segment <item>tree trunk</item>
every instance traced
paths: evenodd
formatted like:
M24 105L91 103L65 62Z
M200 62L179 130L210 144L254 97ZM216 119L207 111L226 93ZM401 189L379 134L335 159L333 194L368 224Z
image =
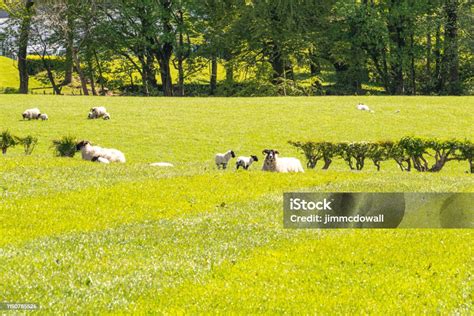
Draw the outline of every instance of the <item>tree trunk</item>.
M180 96L184 96L185 92L184 87L184 73L183 62L183 58L180 56L178 59L178 95Z
M46 60L45 56L42 56L42 58L43 64L47 72L47 75L49 80L51 84L53 89L53 93L56 95L60 95L61 93L61 89L56 83L51 68L49 64L49 61Z
M410 67L411 87L411 93L412 95L416 95L417 91L416 90L416 73L415 62L415 58L414 45L415 47L414 40L414 36L413 31L410 35Z
M271 47L271 54L269 60L273 70L273 81L272 79L273 84L277 84L281 83L284 76L285 67L281 52L280 51L276 44L272 44Z
M166 44L163 46L169 46L169 48L165 48L159 60L160 67L160 71L162 82L163 92L164 96L172 96L173 94L173 90L171 74L170 65L171 53L172 49L171 44Z
M88 65L90 85L91 85L91 90L93 95L96 96L98 95L96 90L95 83L95 79L93 65L92 60L88 57L87 63Z
M313 50L311 49L309 53L310 65L310 72L311 76L315 76L320 74L321 72L321 67L320 63Z
M389 38L391 43L391 56L390 60L391 76L390 93L393 94L400 95L404 94L404 75L403 77L404 69L403 64L405 45L406 47L405 34L405 27L403 18L397 14L398 6L398 1L394 1L390 4L387 25L389 33Z
M328 158L324 158L324 161L325 163L322 169L325 170L327 170L332 162L332 160Z
M162 82L163 92L164 96L172 96L173 94L172 75L171 77L170 62L173 51L173 41L165 41L161 46L156 52L155 55L160 65L160 71ZM170 18L173 16L172 8L172 4L171 0L163 0L160 1L162 8L165 13L162 23L165 37L169 36L174 38L174 33Z
M73 50L74 34L73 19L72 19L70 10L68 7L67 14L67 18L66 16L67 22L66 38L65 49L65 64L64 62L65 70L65 76L62 85L66 85L71 84L72 80L73 68Z
M75 65L76 70L80 78L82 93L87 96L89 95L89 93L87 85L87 81L83 71L81 67L80 62L77 51L76 49L73 49L73 57Z
M226 79L226 83L231 84L234 82L234 68L232 63L228 61L227 61L225 66L226 76L225 81Z
M427 79L427 80L431 80L431 60L432 48L431 27L429 27L429 29L426 35L426 58L425 75ZM430 25L431 21L431 19L429 15L428 17L428 25Z
M217 58L214 54L211 58L211 65L210 84L210 95L214 95L217 87L217 68L218 64L217 62Z
M20 82L19 93L26 94L28 93L29 76L27 66L27 51L30 31L32 15L33 15L33 10L34 0L27 0L25 6L25 12L21 22L19 34L19 40L18 63L19 76Z
M434 51L435 59L435 72L434 76L435 82L435 89L438 94L442 89L444 85L444 79L442 75L442 65L441 44L441 26L439 23L437 26L435 40L435 47Z
M459 69L458 42L457 34L458 30L457 14L458 8L458 0L446 0L445 5L446 20L445 29L445 49L444 47L447 73L447 86L446 86L448 94L455 95L461 94L461 87L459 79Z
M93 52L94 56L97 66L99 74L98 82L100 83L101 89L101 93L103 93L105 94L104 84L104 80L102 68L96 51L94 50ZM132 79L132 83L131 84L133 88L133 77Z

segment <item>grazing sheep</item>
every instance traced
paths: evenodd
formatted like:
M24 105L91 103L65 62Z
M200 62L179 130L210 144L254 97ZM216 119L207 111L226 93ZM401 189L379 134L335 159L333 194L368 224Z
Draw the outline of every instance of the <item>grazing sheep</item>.
M105 113L103 117L104 120L110 120L110 116L109 113Z
M303 168L300 161L296 158L290 157L278 157L279 153L277 150L273 150L265 149L262 153L266 155L264 163L262 169L264 171L278 172L282 173L295 172L304 172Z
M43 113L39 115L39 119L43 120L44 121L49 119L48 115L44 113Z
M166 162L154 162L156 163L151 163L150 166L159 167L174 167L174 165L170 163Z
M230 150L223 154L221 153L216 154L215 157L215 162L219 170L222 165L223 170L224 169L226 169L228 163L231 158L235 158L235 153L231 150Z
M92 146L90 142L86 140L83 140L76 145L76 150L81 152L83 159L89 161L97 161L101 158L104 158L110 162L116 162L125 163L126 161L124 154L120 151L116 149L112 149L104 148L97 146ZM102 162L106 163L103 160Z
M237 158L236 165L236 169L239 169L239 167L243 167L246 171L254 161L256 162L258 161L258 157L254 155L249 156L251 157L240 156Z
M360 103L357 105L357 109L363 111L370 111L368 112L374 113L374 111L370 109L367 105Z
M38 119L41 114L40 110L38 108L34 108L32 109L28 109L24 111L22 115L23 119L27 119L29 120L34 119Z

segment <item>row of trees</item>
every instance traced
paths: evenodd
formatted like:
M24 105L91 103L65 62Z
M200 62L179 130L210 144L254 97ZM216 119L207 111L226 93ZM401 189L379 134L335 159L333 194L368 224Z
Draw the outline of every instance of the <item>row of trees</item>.
M362 84L368 82L382 86L388 94L461 94L471 87L473 73L472 10L469 0L363 0L359 1L341 0L115 0L63 0L51 1L19 0L4 2L3 7L11 14L13 25L9 30L18 40L18 66L20 74L20 92L28 93L27 50L31 46L42 59L50 82L55 92L61 94L61 88L71 82L73 71L79 76L84 94L97 94L97 84L103 92L107 85L105 73L111 72L128 79L134 85L133 73L138 73L141 79L139 83L144 94L185 95L185 82L193 74L205 67L210 67L209 93L214 95L218 81L218 63L225 66L225 84L233 85L235 73L253 73L252 79L276 85L289 81L298 83L295 69L307 69L310 75L317 78L323 69L333 72L335 85L343 93L363 93ZM64 59L64 72L59 75L49 65L50 56L59 52ZM177 78L172 78L172 66L177 70ZM110 68L110 60L117 61L117 66Z

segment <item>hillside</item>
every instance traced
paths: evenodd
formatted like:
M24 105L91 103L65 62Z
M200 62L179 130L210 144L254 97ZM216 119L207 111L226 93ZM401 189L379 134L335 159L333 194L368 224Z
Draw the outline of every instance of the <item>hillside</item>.
M6 57L0 55L0 91L6 88L11 88L18 89L19 85L18 71L16 61ZM30 88L39 88L44 86L34 78L30 78Z

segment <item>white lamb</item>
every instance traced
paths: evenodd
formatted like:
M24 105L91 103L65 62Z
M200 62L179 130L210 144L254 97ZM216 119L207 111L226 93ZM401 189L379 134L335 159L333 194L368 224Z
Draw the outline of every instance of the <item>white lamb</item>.
M44 121L49 119L48 115L44 113L43 113L39 115L39 119L43 120Z
M363 111L368 111L373 113L374 111L370 109L367 105L360 103L357 105L357 109Z
M246 171L250 167L253 162L257 162L258 161L258 157L254 155L249 156L251 157L240 156L237 158L236 165L236 169L239 169L239 167L243 167Z
M231 150L230 150L223 154L221 153L216 154L215 157L215 162L219 170L222 165L223 170L224 169L226 169L228 163L231 158L235 158L235 153Z
M262 169L264 171L278 172L282 173L295 172L304 172L301 162L297 158L289 157L279 157L279 152L276 150L271 150L265 149L262 153L266 155L264 163Z
M83 140L76 145L76 149L81 151L82 157L84 160L91 161L98 161L104 163L108 163L104 161L106 160L109 162L116 162L125 163L126 161L124 154L120 151L116 149L112 149L104 148L97 146L92 146L90 142L86 140ZM103 157L102 161L98 160Z
M34 119L38 119L41 114L40 110L37 108L31 108L33 109L28 109L24 111L22 115L23 119L27 119L29 120Z

